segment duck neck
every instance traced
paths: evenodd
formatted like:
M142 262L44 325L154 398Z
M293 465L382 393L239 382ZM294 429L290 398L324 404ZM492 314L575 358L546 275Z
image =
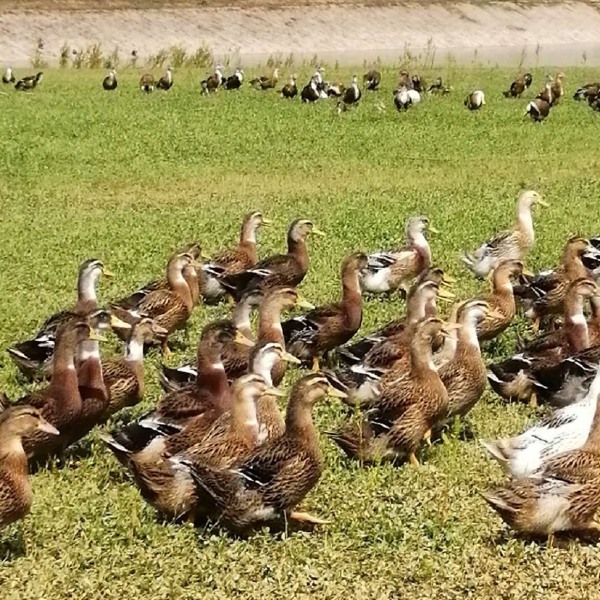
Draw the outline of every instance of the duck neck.
M412 248L417 251L424 261L424 267L427 268L431 265L431 253L430 246L423 232L421 231L410 234L410 243Z
M255 223L251 221L243 224L241 231L239 245L239 249L246 253L254 265L258 262L257 241L257 227Z
M199 346L197 358L197 385L210 392L213 397L217 398L221 398L228 394L229 390L229 385L222 360L220 348L215 348L212 344L205 342L201 342Z
M143 363L144 355L144 342L135 335L131 335L131 336L126 345L125 352L125 360L130 363Z
M169 286L173 293L186 307L190 311L192 310L193 306L192 294L189 286L183 274L183 269L181 269L176 266L170 266L167 272L167 279Z
M353 268L345 271L342 276L342 285L343 289L342 298L342 306L344 310L345 316L348 322L347 324L350 328L359 329L362 321L362 296L359 282L358 271Z
M200 296L199 280L198 273L196 269L193 265L187 265L182 272L183 277L188 286L191 300L192 306L196 306Z
M22 442L22 436L8 431L4 432L0 429L0 475L4 472L10 473L13 476L19 476L27 481L28 479L28 460Z
M477 334L477 319L472 316L467 315L463 321L462 326L458 331L457 338L456 353L473 355L472 354L480 355L481 352Z
M257 415L256 406L257 396L249 393L240 393L234 397L231 409L231 426L234 431L249 443L256 443L259 433L259 425Z
M94 269L88 272L80 274L78 281L78 307L83 308L87 311L94 310L97 306L97 286L101 273L99 269Z
M233 322L237 330L250 339L253 339L253 334L251 326L251 315L253 307L247 298L242 298L235 306L232 317Z
M268 387L273 387L272 374L272 370L278 358L275 354L268 354L259 356L254 361L252 371L264 379Z
M280 344L285 345L284 337L281 324L281 317L282 307L278 302L274 301L265 300L259 312L258 339L260 342L267 341Z
M78 386L106 392L103 378L99 344L96 340L86 340L80 342L77 354L78 362L79 366L78 371Z
M534 240L534 232L532 214L531 207L528 203L520 201L517 214L518 223L520 231L526 236L532 244Z
M309 257L305 238L302 238L296 241L290 234L288 237L288 254L292 255L305 273L309 267Z
M53 367L53 371L49 389L50 396L74 405L80 405L81 399L78 389L78 378L75 363L75 358L76 342L71 333L64 336L59 336L54 353Z
M569 298L565 305L565 328L568 345L571 349L576 352L583 350L589 347L589 338L588 325L584 313L584 298L578 294Z
M302 398L292 396L289 401L286 413L285 424L286 437L293 438L297 440L306 440L309 444L317 441L317 436L312 416L312 411L309 405L302 401Z
M411 372L412 376L421 378L437 372L437 371L433 362L431 342L427 342L421 338L414 339L410 349L411 359Z
M510 298L514 300L514 292L512 282L509 275L500 269L496 269L493 273L493 292L495 296L505 299Z

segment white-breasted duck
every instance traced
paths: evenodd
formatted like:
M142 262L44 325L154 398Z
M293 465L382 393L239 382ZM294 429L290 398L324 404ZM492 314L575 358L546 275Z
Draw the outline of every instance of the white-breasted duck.
M156 87L161 90L168 91L172 87L174 82L173 77L172 69L169 65L166 70L165 74L158 80Z
M404 111L409 109L412 105L417 104L421 101L421 97L420 93L413 89L402 86L394 92L394 105L398 111Z
M529 88L532 82L532 77L530 73L526 73L516 78L511 84L508 90L503 92L503 96L509 98L520 98L524 91Z
M464 100L464 104L468 109L472 111L480 109L481 107L485 105L485 95L483 91L479 90L475 90L470 93Z
M208 94L217 92L218 88L222 85L224 77L223 76L223 66L218 64L215 68L214 72L205 79L201 81L200 85L201 87L201 92L204 94Z
M578 101L583 100L588 100L589 102L590 97L596 97L600 91L600 83L588 83L577 89L573 96L573 99Z
M244 70L237 68L234 74L224 79L223 85L226 90L235 90L239 89L242 85L244 78Z
M540 122L544 120L548 117L550 111L551 105L547 101L540 99L536 99L530 102L529 102L526 108L525 116L529 116L532 120L536 122Z
M297 80L297 75L293 73L290 77L289 82L283 86L280 93L283 98L291 99L296 97L298 93Z
M118 83L116 76L117 74L116 69L112 68L109 72L107 76L103 80L102 85L104 90L111 91L117 89Z
M28 76L17 81L15 85L15 89L21 91L27 91L32 90L38 86L42 82L43 76L43 72L38 72L36 75Z
M356 75L353 75L352 82L350 86L344 91L342 99L345 105L353 105L358 103L360 99L362 94L360 89L358 86L358 79Z
M532 209L535 205L548 206L535 191L528 190L521 193L517 203L517 223L512 229L503 231L497 234L490 240L483 244L473 253L465 253L462 260L470 270L479 278L484 278L504 260L522 260L531 248L535 240L532 215Z
M12 67L8 66L5 70L2 77L2 83L7 84L15 83L15 78Z
M314 103L320 99L320 94L318 88L318 84L317 79L313 76L308 84L302 89L301 94L301 98L302 102L309 103Z

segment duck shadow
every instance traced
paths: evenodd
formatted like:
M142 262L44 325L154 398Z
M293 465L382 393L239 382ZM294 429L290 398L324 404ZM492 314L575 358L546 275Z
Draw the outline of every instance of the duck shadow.
M533 542L541 548L548 550L554 548L565 550L569 548L572 542L576 542L583 545L590 546L594 546L600 543L600 532L587 530L559 532L555 533L553 542L550 545L548 536L526 534L505 529L494 536L490 536L487 542L489 546L501 546L507 544L515 539L524 542Z
M10 563L27 555L27 545L21 529L19 528L17 532L6 539L0 541L0 563Z

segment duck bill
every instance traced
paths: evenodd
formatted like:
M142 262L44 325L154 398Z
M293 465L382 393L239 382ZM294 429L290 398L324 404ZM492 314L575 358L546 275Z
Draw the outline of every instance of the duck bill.
M105 267L102 268L102 273L104 277L111 278L115 277L114 273Z
M264 226L269 226L273 224L273 221L270 219L263 217L262 218L261 224Z
M441 283L441 284L447 286L445 287L450 287L450 285L456 283L457 279L445 273L444 274L442 278Z
M156 336L163 337L167 335L168 334L168 330L160 325L154 324L152 326L152 331Z
M256 344L251 340L238 331L234 340L236 344L237 344L248 347L252 347Z
M522 272L522 274L528 277L533 277L536 275L531 270L527 269L523 269Z
M453 293L442 287L440 287L438 291L438 298L441 300L451 302L449 301L454 301L455 297Z
M330 397L342 399L348 398L348 394L347 393L332 386L329 386L327 393L328 396Z
M434 227L430 225L429 225L427 229L427 231L432 233L435 234L439 234L441 233L440 230L439 230Z
M266 389L265 394L266 394L279 397L286 397L287 395L284 391L279 389L275 387L271 387Z
M541 199L538 199L537 203L542 206L548 208L550 207L550 204L545 201Z
M58 435L60 434L59 430L52 425L52 424L47 421L43 421L38 424L38 425L37 429L43 432L53 435Z
M459 323L447 323L440 332L443 337L451 339L454 339L454 333L463 327L463 325Z
M295 364L301 364L301 360L291 354L287 352L285 352L281 355L281 359L287 362Z
M102 342L106 342L107 338L102 335L97 331L93 330L91 330L90 334L88 339L92 341Z
M315 309L315 305L304 299L299 297L297 300L296 305L301 308L308 309L306 310L311 310Z
M210 260L211 257L206 253L203 251L200 252L200 258L201 256L202 260L206 260L206 261Z
M110 320L110 324L111 328L124 329L131 329L131 325L128 323L124 321L115 315L111 314Z
M313 226L311 233L322 237L326 237L326 235L324 232Z

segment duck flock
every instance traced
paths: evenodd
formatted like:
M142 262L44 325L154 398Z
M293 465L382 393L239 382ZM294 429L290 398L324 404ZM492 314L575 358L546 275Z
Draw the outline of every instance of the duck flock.
M324 466L312 413L315 404L331 397L340 406L336 427L325 434L348 459L365 466L387 461L419 467L425 444L443 443L443 434L467 416L490 385L502 400L551 408L537 424L512 438L480 441L484 449L507 472L508 480L482 494L488 503L511 528L531 536L552 536L557 532L598 532L595 514L600 505L600 421L597 417L600 377L600 239L575 237L566 241L559 266L534 274L526 269L524 260L534 243L533 210L546 204L536 191L524 191L518 198L516 224L462 257L462 262L478 279L491 279L491 289L466 300L456 301L451 278L434 262L427 236L437 232L425 216L413 216L407 220L405 246L371 253L354 252L340 262L340 298L315 308L297 290L309 271L309 239L325 235L308 219L295 219L287 229L287 252L258 259L258 233L271 222L258 211L244 216L238 245L206 258L198 243L189 243L167 258L165 275L100 308L96 288L111 273L99 259L86 260L79 269L76 304L46 320L35 335L7 350L24 377L48 380L40 389L12 402L4 396L0 413L0 527L25 517L33 502L27 471L62 453L123 409L137 405L144 399L144 355L154 345L168 357L171 335L184 327L198 304L232 301L232 317L204 324L193 361L185 365L161 367L160 380L165 393L149 412L101 437L145 500L164 517L198 523L214 522L239 533L262 527L326 525L328 515L313 515L300 506L320 479ZM399 294L406 299L405 315L358 339L365 307L364 296ZM530 323L528 340L521 335L513 357L486 366L480 349L512 328L518 311ZM125 343L122 357L102 357L99 343L109 329ZM279 387L289 369L301 369L288 394ZM439 302L448 304L447 318L440 317Z
M362 94L357 75L353 76L350 84L346 85L342 81L329 82L324 80L324 69L319 66L305 86L299 89L297 75L292 74L287 83L278 89L281 98L292 99L299 97L303 103L314 103L332 98L337 100L336 108L339 114L360 103ZM411 74L406 70L401 70L393 95L393 104L400 113L420 103L425 95L445 95L452 91L439 77L430 86L417 74ZM536 97L527 104L525 112L533 121L543 121L549 116L551 108L556 106L565 93L563 82L565 74L560 72L553 76L547 75L545 84ZM238 67L231 76L225 76L223 65L217 65L212 73L200 82L201 94L214 94L221 90L238 90L243 86L245 79L244 71ZM139 87L142 92L148 94L156 89L167 91L174 86L173 69L168 66L165 73L157 79L152 73L146 73L140 78ZM3 84L11 84L19 91L33 91L43 80L43 72L16 80L12 67L7 67L2 78ZM585 100L593 111L600 111L600 83L587 83L576 90L573 96L574 100ZM533 80L530 72L518 76L503 93L503 97L520 99L523 93L531 86ZM276 90L279 86L280 68L274 68L270 75L263 75L250 80L249 85L260 91ZM469 92L462 103L471 111L479 110L486 104L484 91L479 89ZM380 70L372 69L363 75L363 90L375 92L379 89L382 78ZM107 91L115 91L118 87L117 71L113 67L102 81L102 88ZM378 109L385 110L385 105L379 104Z

